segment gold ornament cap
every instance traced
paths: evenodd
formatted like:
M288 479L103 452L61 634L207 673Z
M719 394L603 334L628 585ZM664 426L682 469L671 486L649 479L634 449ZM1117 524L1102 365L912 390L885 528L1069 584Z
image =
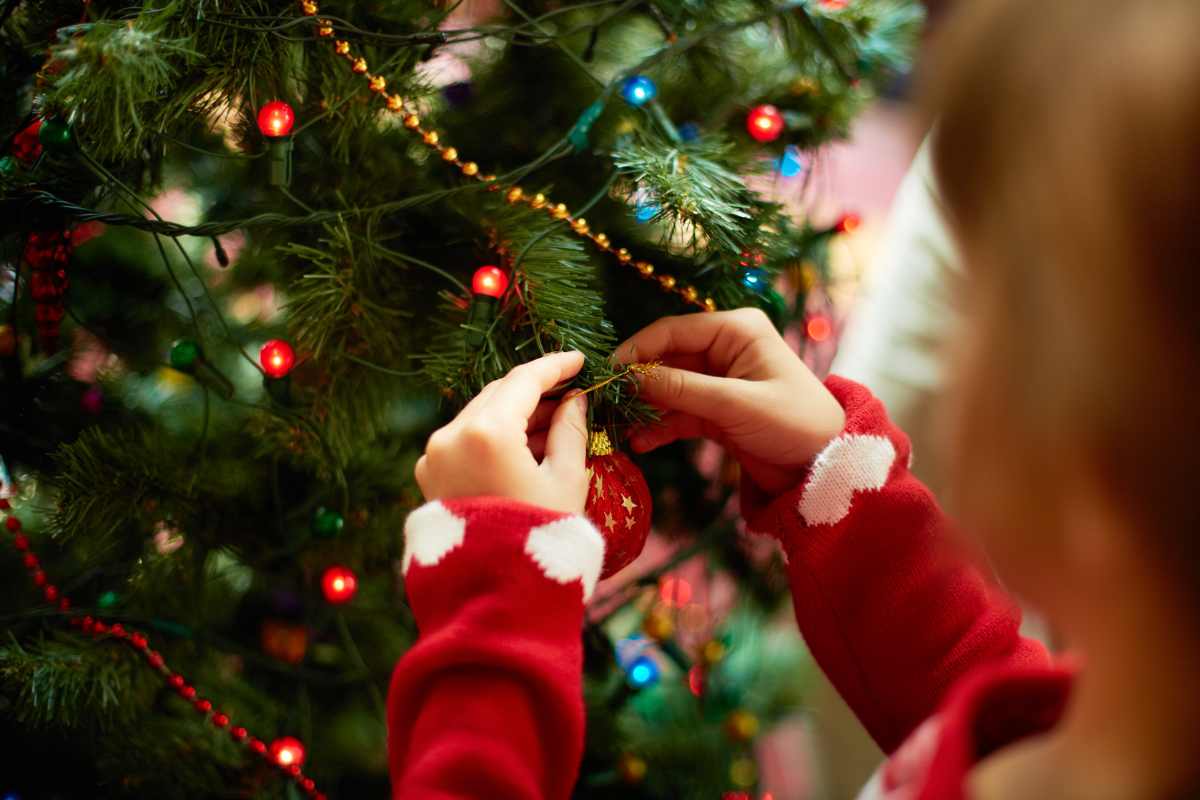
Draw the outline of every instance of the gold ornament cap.
M606 431L601 429L591 431L589 442L588 451L588 456L604 456L611 455L614 451L611 441Z

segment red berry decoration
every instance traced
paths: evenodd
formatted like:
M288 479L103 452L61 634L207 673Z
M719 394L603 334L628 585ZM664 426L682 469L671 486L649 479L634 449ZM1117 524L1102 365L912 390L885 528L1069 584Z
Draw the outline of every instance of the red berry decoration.
M54 353L57 349L62 319L65 315L64 297L69 285L66 268L74 247L71 230L44 230L30 233L24 248L23 259L30 269L29 293L35 305L35 320L42 350L48 354Z
M606 432L600 429L591 434L587 464L589 484L585 510L588 517L606 539L605 557L601 578L609 577L628 565L641 553L650 529L652 504L649 488L641 471L626 454L614 449Z
M774 141L782 134L785 126L784 118L778 108L769 104L763 104L752 109L747 118L747 129L752 138L763 143Z

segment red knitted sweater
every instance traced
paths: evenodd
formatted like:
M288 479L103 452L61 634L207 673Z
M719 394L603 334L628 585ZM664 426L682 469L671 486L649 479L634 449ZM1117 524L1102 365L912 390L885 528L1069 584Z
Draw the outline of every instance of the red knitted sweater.
M890 800L958 800L971 765L1002 746L1055 725L1070 688L1070 672L1054 665L1042 645L1018 635L1019 611L952 542L945 519L928 491L909 473L910 445L866 388L832 377L826 384L846 409L847 428L818 456L797 488L771 499L746 486L742 508L750 529L780 538L786 553L797 619L812 654L890 758L863 794ZM584 735L580 634L585 604L594 588L603 558L603 537L584 519L501 499L482 498L430 503L409 515L403 569L421 637L396 667L389 696L389 747L395 798L557 799L570 797L581 755Z

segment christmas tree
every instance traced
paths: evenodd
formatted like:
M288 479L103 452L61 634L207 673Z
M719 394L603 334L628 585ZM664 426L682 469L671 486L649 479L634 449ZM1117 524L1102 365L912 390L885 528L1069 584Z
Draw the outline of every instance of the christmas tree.
M7 529L0 551L0 725L6 744L0 791L16 797L383 797L388 790L384 696L392 667L416 636L399 571L404 516L421 502L411 471L428 435L489 381L547 351L578 348L588 359L577 385L593 388L590 423L619 449L629 427L654 415L608 358L618 341L659 316L758 305L812 347L831 332L822 294L828 241L854 220L814 228L753 187L805 179L817 146L846 134L852 115L905 65L920 13L908 0L686 0L480 3L224 0L131 4L97 0L5 0L0 6L0 132L0 368L0 515ZM800 647L765 624L787 596L777 556L738 537L733 466L698 463L692 446L673 445L633 464L617 452L633 485L648 480L657 549L598 589L585 631L588 738L578 797L748 797L758 789L755 736L800 705L805 661ZM696 602L678 567L697 562L738 589L721 610Z

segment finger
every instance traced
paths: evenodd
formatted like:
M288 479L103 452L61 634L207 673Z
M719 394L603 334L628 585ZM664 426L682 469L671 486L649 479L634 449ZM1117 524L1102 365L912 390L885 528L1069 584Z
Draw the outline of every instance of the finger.
M486 404L488 400L494 393L499 384L502 379L496 379L485 385L458 413L455 418L457 420L462 420L475 414L482 407Z
M559 398L542 399L538 404L533 413L529 418L526 430L531 433L539 431L543 431L548 427L553 416L561 403Z
M710 364L706 354L681 354L675 353L661 359L662 365L668 366L691 371L712 374L710 371Z
M587 452L587 395L578 394L561 402L553 418L546 438L544 463L552 470L561 474L568 474L583 470Z
M704 437L715 438L718 432L712 424L693 415L676 412L665 413L659 422L637 427L630 436L630 446L636 453L645 453L681 439L688 439Z
M719 414L728 414L732 406L740 405L739 382L744 386L744 382L660 365L651 373L639 379L639 398L661 408L695 415L703 419L710 419Z
M667 357L673 354L714 354L714 349L726 338L752 340L757 335L775 331L764 313L753 309L740 309L733 311L686 315L661 318L637 333L617 348L613 357L617 363L643 362Z
M532 415L544 393L558 384L575 376L584 363L583 355L575 350L547 355L516 367L498 382L493 394L487 399L486 409L488 414L512 421L519 419L524 423Z
M426 485L427 473L427 456L421 455L415 464L414 473L415 479L424 496L429 496Z
M527 447L532 454L534 458L539 464L544 461L545 455L546 442L548 437L548 430L542 430L528 435Z

